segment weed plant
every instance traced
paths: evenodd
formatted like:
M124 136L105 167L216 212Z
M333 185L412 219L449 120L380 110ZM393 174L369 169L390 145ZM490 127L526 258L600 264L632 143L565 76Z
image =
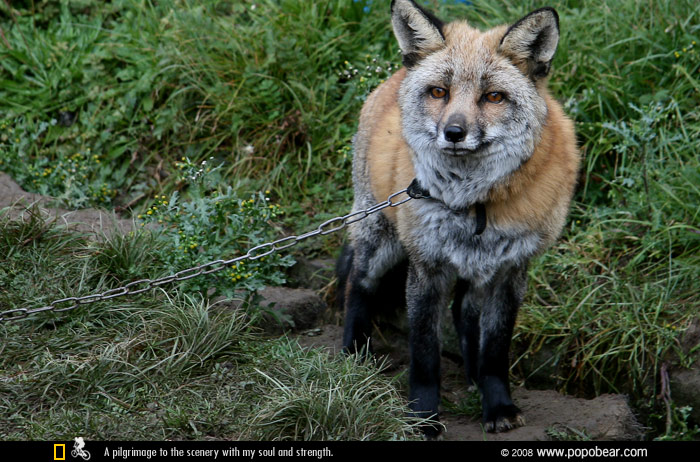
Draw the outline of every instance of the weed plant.
M279 206L270 202L269 190L242 200L229 186L224 190L217 186L221 181L220 166L212 168L205 159L200 165L196 165L186 158L177 163L180 184L188 184L190 189L190 200L182 200L176 190L170 197L160 196L146 212L138 216L142 227L151 224L161 230L157 235L162 245L162 258L166 272L173 273L217 260L245 255L248 249L276 239L277 230L270 226L271 221L284 214ZM283 269L292 265L294 261L290 255L281 255L276 253L256 260L244 260L208 279L192 279L185 282L184 287L186 291L197 291L211 296L222 295L229 298L255 292L267 285L279 286L285 282Z

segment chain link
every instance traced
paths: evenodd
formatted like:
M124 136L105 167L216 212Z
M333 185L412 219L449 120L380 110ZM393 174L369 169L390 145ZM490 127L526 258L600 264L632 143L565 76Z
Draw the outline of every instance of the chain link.
M131 282L121 287L108 290L98 294L92 294L79 297L68 297L55 300L48 305L36 308L18 308L0 312L0 323L24 319L35 314L48 311L57 312L63 312L72 310L84 305L128 295L136 295L173 282L186 280L203 275L215 273L244 260L257 260L282 250L287 249L306 239L320 235L327 235L341 230L349 225L360 221L388 207L395 207L411 200L410 196L393 202L398 196L405 193L408 189L404 189L389 196L386 201L380 202L366 209L354 212L328 220L321 224L315 229L300 235L289 236L251 248L246 254L229 260L217 260L194 267L182 270L176 273L157 279L142 279Z

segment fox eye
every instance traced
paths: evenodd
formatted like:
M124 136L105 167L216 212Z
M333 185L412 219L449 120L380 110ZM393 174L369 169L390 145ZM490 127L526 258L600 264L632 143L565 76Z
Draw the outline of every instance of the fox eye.
M440 99L444 98L447 94L447 90L443 88L439 87L433 87L430 89L430 93L433 98Z
M503 93L497 92L492 92L485 94L485 98L488 102L496 104L500 103L503 101L504 97Z

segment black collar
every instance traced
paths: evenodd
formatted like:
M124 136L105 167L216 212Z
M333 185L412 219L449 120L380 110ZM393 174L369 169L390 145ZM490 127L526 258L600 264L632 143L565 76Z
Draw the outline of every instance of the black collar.
M476 214L476 229L474 233L476 235L482 234L486 227L487 219L485 205L478 201L474 206ZM407 194L414 199L429 199L438 200L431 197L428 190L421 187L418 182L417 177L413 180L407 189ZM467 211L472 207L467 207L460 209L454 209L443 203L444 206L458 213L462 213Z

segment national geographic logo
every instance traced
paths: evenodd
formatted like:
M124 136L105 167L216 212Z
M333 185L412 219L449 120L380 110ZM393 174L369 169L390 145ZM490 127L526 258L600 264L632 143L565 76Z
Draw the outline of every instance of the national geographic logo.
M52 460L59 461L65 461L66 459L65 454L66 456L66 445L64 444L54 444L54 459Z

